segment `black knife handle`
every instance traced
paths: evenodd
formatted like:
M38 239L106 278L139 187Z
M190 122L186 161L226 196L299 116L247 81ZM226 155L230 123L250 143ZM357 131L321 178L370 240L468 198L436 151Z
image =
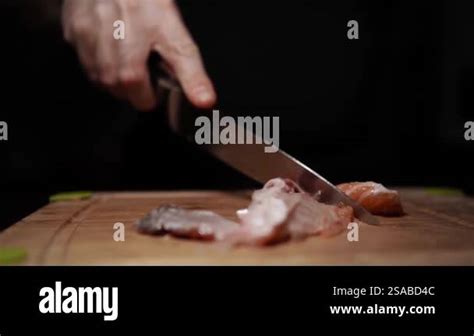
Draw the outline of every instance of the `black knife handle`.
M153 52L148 59L148 66L150 79L158 100L158 104L164 106L167 116L167 121L171 129L175 132L182 135L189 135L191 129L194 129L194 122L196 117L203 113L203 111L192 106L186 97L177 79L171 72L167 70L159 54Z

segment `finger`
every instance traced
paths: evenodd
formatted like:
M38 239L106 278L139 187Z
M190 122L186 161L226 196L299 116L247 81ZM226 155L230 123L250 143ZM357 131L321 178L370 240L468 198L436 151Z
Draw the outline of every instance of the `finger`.
M63 22L65 39L76 48L80 62L91 80L93 81L97 80L97 67L95 57L95 51L97 36L90 28L90 18L85 15L74 14L71 8L70 2L67 2L63 10Z
M100 84L108 88L116 87L118 84L118 75L120 62L118 52L119 54L119 45L120 41L114 38L113 33L113 22L117 19L119 12L114 2L108 1L106 2L98 1L94 9L94 13L96 20L98 38L95 57L96 59L98 75Z
M120 86L126 95L131 104L137 109L143 111L148 111L155 107L157 102L155 94L150 81L146 67L145 61L142 63L130 63L125 67L120 69L119 76Z
M142 35L137 32L133 24L129 26L129 32L125 40L121 40L118 53L120 65L118 75L120 88L126 94L127 98L134 107L141 111L151 110L156 104L156 97L150 81L147 66L147 60L150 49L149 45L140 40Z
M156 96L151 84L147 67L147 60L149 49L142 43L135 43L132 37L126 45L125 43L121 49L121 64L119 74L119 80L121 88L125 91L128 99L133 106L137 109L143 111L151 110L156 104Z
M185 93L188 98L195 106L203 108L211 107L216 102L216 96L214 88L204 68L200 53L196 45L184 24L176 6L171 6L160 24L157 40L153 47L166 61L171 66L182 86Z

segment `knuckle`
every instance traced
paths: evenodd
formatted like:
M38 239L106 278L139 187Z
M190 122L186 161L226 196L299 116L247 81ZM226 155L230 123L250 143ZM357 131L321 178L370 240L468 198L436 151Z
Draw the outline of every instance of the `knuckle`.
M116 86L118 83L118 79L115 72L112 68L102 66L99 71L99 82L103 85L109 87Z
M145 76L144 72L139 69L138 67L132 66L127 66L120 70L119 75L119 80L122 85L128 86L135 85L143 81Z
M71 32L75 34L80 36L85 35L89 33L89 25L85 20L81 19L75 19L71 24Z

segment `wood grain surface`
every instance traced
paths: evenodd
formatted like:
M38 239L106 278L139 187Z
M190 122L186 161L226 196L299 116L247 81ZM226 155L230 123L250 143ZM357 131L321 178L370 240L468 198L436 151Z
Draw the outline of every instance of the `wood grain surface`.
M0 234L0 247L18 247L26 249L28 254L26 265L247 265L474 265L474 199L462 196L433 196L420 189L401 189L402 201L408 215L397 218L382 218L379 226L360 225L359 242L348 242L345 232L333 238L312 237L303 241L291 242L269 247L229 247L218 244L180 239L167 236L149 236L138 233L135 228L136 222L152 209L164 204L174 204L188 208L208 209L235 220L235 210L246 207L250 200L248 192L191 191L179 192L148 192L96 193L89 200L56 202L50 204L30 215ZM113 238L113 225L118 222L125 224L125 242L116 242Z

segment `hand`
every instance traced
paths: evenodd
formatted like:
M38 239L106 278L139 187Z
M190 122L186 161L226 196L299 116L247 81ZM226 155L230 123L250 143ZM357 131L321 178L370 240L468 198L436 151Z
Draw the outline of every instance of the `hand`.
M65 39L75 46L82 64L91 80L102 85L118 98L129 100L139 110L149 110L155 106L156 100L149 78L147 60L152 51L157 51L180 82L187 97L196 107L207 108L215 104L216 96L212 83L205 70L198 48L184 24L178 9L173 0L64 0L62 15L63 30ZM125 39L114 39L114 23L121 19L125 24Z

